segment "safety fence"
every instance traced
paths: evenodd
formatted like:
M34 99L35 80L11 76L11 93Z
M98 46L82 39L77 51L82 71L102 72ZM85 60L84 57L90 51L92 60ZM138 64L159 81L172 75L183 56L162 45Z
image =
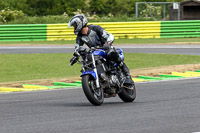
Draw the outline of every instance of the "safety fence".
M167 38L190 37L200 37L200 20L195 20L193 21L149 21L127 22L110 22L92 23L95 25L99 25L106 29L109 33L112 33L115 37L115 39L126 38L130 39L133 38ZM75 40L76 37L73 32L73 28L67 28L67 23L63 23L65 24L32 24L4 25L0 25L0 41L33 41L38 40L36 41L41 41L48 40L46 41L61 40Z
M102 23L92 23L95 25L99 25L106 29L109 33L112 33L115 37L116 39L123 38L160 38L160 22L106 22ZM69 40L73 40L77 37L73 34L73 28L67 28L67 24L51 24L47 25L47 40L63 40L61 39Z
M47 25L43 24L25 24L23 25L0 25L0 41L32 41L37 40L42 41L47 40Z
M160 37L163 38L183 38L196 37L200 37L200 20L193 20L189 21L162 21L161 24L161 30Z

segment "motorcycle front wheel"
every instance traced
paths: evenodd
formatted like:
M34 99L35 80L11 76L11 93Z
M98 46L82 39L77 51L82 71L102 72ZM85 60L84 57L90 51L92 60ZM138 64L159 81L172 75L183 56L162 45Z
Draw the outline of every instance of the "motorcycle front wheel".
M101 88L97 88L96 85L95 78L94 80L93 76L89 75L86 75L82 76L82 87L85 95L90 102L92 104L96 106L98 106L102 104L104 100L103 90Z

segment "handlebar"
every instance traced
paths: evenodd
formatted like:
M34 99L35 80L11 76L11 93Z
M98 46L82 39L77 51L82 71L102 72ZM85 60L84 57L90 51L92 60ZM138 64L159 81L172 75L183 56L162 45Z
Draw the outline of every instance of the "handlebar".
M90 48L91 52L92 52L98 49L103 49L104 51L104 48L102 47L94 48L96 47L92 47Z
M99 48L95 48L98 49L105 49L102 47L97 47Z

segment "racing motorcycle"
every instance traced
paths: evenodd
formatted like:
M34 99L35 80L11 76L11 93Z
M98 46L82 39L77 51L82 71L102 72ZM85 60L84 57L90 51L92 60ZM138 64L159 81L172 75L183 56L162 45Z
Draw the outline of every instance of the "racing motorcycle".
M80 46L78 50L74 53L74 57L71 58L70 63L71 66L76 63L79 62L82 66L81 74L82 80L82 87L85 95L91 104L97 106L102 104L105 98L115 97L117 94L123 102L131 102L135 100L136 96L136 90L135 85L132 79L131 78L127 80L127 79L123 72L119 66L119 64L118 64L113 61L108 60L107 53L103 48L97 48L91 47L90 49L83 46ZM123 61L124 57L122 49L118 48L114 49L114 53L118 54Z

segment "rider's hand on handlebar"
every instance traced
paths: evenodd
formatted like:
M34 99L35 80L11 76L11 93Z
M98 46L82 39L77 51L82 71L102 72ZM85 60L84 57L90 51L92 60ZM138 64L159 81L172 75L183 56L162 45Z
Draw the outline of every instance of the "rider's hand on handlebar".
M79 55L78 51L74 52L73 56L78 57Z
M71 66L77 62L78 61L78 57L76 56L72 57L70 60L70 64Z
M106 50L110 50L111 48L112 43L110 42L105 42L104 46L103 44L103 49Z
M104 45L103 48L105 50L110 50L111 46L109 45Z

